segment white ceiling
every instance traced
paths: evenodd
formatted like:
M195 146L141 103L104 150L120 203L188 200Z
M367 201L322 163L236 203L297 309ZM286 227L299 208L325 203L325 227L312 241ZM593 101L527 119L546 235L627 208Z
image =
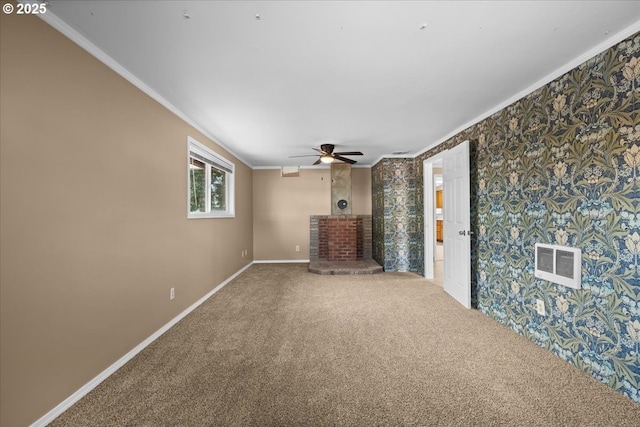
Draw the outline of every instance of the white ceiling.
M412 157L520 97L640 29L640 1L388 1L84 1L50 0L45 20L65 32L164 103L180 113L247 164L254 167L313 164L315 157L288 158L292 155L314 155L312 148L324 143L336 143L336 151L364 151L357 165L373 165L382 157L401 151Z

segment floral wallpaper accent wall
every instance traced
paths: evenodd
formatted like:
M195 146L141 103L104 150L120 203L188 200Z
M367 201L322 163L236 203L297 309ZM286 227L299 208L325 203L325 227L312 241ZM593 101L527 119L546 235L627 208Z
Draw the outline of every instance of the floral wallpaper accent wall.
M417 248L416 235L417 214L416 207L416 187L414 165L414 159L406 159L394 158L392 159L383 159L372 168L373 253L374 259L384 267L385 271L396 271L403 272L415 270L415 259L419 254Z
M634 400L640 401L640 36L636 34L415 159L417 192L422 193L422 161L467 139L472 142L472 227L475 232L472 273L479 310ZM582 248L582 289L577 290L534 278L534 247L536 241ZM547 315L537 315L535 308L536 299L544 300ZM418 216L424 216L420 202Z

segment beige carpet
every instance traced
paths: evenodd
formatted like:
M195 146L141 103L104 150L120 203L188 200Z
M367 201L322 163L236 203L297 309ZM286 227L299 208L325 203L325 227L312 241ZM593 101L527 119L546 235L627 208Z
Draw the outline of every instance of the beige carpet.
M173 425L198 426L389 426L417 425L480 426L592 426L637 426L640 422L640 406L475 310L464 310L437 286L412 273L387 273L363 276L324 276L308 273L306 264L255 264L52 423L57 426L150 426Z

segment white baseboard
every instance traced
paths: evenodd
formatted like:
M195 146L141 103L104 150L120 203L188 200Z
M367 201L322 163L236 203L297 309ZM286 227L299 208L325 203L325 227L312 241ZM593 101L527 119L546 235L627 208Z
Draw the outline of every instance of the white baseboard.
M255 260L252 262L256 264L265 263L263 264L270 263L308 263L311 261L308 259L294 259L290 260Z
M164 333L212 296L254 263L251 262L235 273L208 293L186 309L118 360L50 411L32 424L31 427L43 427L51 422L97 386Z

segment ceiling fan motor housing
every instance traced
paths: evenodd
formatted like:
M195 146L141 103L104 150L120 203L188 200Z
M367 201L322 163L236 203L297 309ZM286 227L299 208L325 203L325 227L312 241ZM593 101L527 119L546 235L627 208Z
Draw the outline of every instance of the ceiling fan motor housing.
M333 144L321 144L321 151L325 153L330 154L332 153L335 147Z

